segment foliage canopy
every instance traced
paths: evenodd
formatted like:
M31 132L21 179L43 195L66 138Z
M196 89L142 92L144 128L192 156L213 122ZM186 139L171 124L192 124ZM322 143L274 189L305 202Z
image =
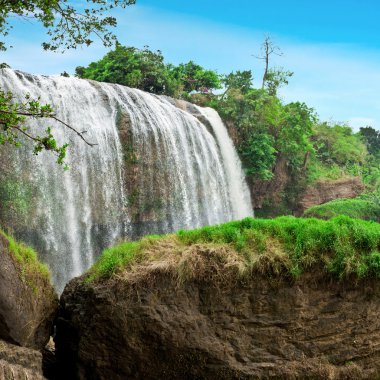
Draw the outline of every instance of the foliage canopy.
M380 156L380 131L378 131L371 127L367 126L368 127L364 127L360 128L359 134L362 136L365 143L367 147L368 151L372 156L376 156L376 157Z
M47 30L50 41L43 43L43 48L47 50L71 49L75 48L79 45L89 45L93 43L92 36L94 35L102 40L105 46L111 46L117 38L109 31L109 27L113 27L117 25L116 18L108 15L109 11L116 7L120 7L124 8L135 3L135 0L87 0L83 3L74 6L72 1L64 0L52 0L48 1L44 0L0 0L0 34L4 37L8 35L12 28L8 20L10 16L31 17L43 25ZM0 49L6 49L6 43L0 40Z
M41 105L38 100L31 99L27 94L24 102L20 103L14 101L12 93L0 90L0 145L8 143L17 147L21 145L20 136L23 135L35 142L33 151L35 155L44 150L53 151L57 156L57 163L63 164L68 144L58 145L51 132L51 127L47 128L44 135L32 135L25 123L27 117L39 119L46 118L55 118L53 110L49 104Z
M106 54L101 60L91 63L86 67L76 67L76 77L118 84L140 89L152 93L178 97L185 96L193 91L201 92L205 93L221 87L220 79L218 74L211 70L206 70L192 61L176 66L164 63L164 58L160 50L151 51L147 45L142 49L117 44L115 49Z
M136 0L86 0L85 4L73 5L69 0L19 0L12 1L0 0L0 36L6 37L10 32L12 28L9 22L10 16L26 17L35 19L46 28L50 41L42 43L44 49L54 51L72 49L80 45L89 45L93 42L92 35L100 38L105 46L110 46L117 38L109 31L109 27L116 27L116 19L108 15L109 11L116 7L124 8L129 5L134 4ZM26 93L24 101L16 100L11 92L0 89L0 144L8 143L17 146L21 144L21 135L35 142L33 153L37 154L43 150L53 151L57 156L57 162L63 165L68 144L58 145L49 126L42 136L34 134L30 131L27 125L27 118L35 118L39 119L46 118L58 120L66 127L72 130L89 145L94 145L86 141L82 133L56 118L53 108L49 105L40 104L39 99L32 99ZM0 50L6 50L7 46L5 42L0 40ZM0 69L6 68L7 64L1 64Z
M167 69L163 61L164 60L161 51L152 52L147 46L140 50L134 47L127 47L117 44L114 50L107 53L101 60L90 63L88 67L77 67L75 72L77 77L111 83L115 83L141 89L148 92L159 94L170 94L172 90L172 82Z

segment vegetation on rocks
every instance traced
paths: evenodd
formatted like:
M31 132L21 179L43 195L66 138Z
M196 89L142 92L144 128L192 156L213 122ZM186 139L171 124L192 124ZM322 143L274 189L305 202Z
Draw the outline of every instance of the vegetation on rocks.
M253 272L270 275L298 276L304 272L318 269L337 278L346 278L352 276L357 278L372 277L380 277L380 224L341 216L327 221L311 218L280 217L275 219L259 219L249 218L216 226L209 226L193 230L181 230L175 235L145 237L137 242L127 242L113 248L106 250L87 275L87 282L118 275L122 277L125 272L134 273L145 265L158 265L169 262L180 278L183 273L188 273L184 267L184 257L189 253L188 248L197 250L201 246L209 253L229 251L228 255L211 255L216 260L224 260L224 264L236 267L236 276L243 278Z
M345 215L354 218L373 221L380 222L380 192L375 192L373 193L365 194L353 199L339 199L325 203L320 205L314 206L306 210L304 214L305 217L313 217L323 219L330 219L340 215Z
M0 231L0 237L5 238L8 243L8 249L10 253L14 259L18 264L20 268L20 272L21 280L25 282L29 286L36 292L41 291L37 285L38 279L42 279L48 283L50 283L50 273L48 268L46 264L41 263L38 259L37 254L32 248L20 242L16 242L13 237L1 230Z
M58 298L50 280L50 275L46 265L39 263L35 251L21 243L18 243L11 237L0 230L0 339L11 343L30 348L41 349L46 345L52 331L52 327L58 304Z

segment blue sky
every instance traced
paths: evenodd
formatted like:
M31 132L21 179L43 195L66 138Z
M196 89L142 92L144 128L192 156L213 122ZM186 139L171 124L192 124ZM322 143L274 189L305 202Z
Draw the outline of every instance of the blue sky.
M321 119L328 121L347 122L354 128L370 124L380 130L380 98L378 94L380 87L380 2L373 0L326 0L313 1L301 0L273 1L238 0L234 1L216 0L138 0L136 5L116 13L119 23L116 33L121 43L139 47L148 45L153 49L161 49L167 62L178 63L192 59L205 67L224 73L239 69L251 69L256 80L254 84L259 85L263 69L262 62L252 56L259 53L261 43L265 35L269 35L285 54L273 60L273 64L294 72L294 76L287 87L281 90L280 95L285 102L299 100L315 108ZM102 57L108 51L98 43L91 47L69 51L63 54L43 52L40 46L45 36L43 30L32 22L14 20L14 29L7 41L15 47L2 54L0 60L9 63L13 68L40 74L58 74L65 71L73 73L76 66L87 64Z

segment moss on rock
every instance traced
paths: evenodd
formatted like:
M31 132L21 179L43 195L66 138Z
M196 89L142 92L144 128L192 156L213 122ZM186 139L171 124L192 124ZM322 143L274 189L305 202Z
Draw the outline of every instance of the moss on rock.
M42 349L50 337L53 322L58 306L58 297L51 283L48 268L39 262L35 251L21 243L17 243L14 239L0 230L0 338L12 343L27 347Z

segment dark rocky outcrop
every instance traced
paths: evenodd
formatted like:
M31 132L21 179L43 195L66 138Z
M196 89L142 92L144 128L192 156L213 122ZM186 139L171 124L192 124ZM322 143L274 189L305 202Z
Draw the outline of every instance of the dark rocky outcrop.
M50 282L48 274L41 271L41 266L28 248L13 242L11 248L9 239L0 230L0 338L11 343L26 347L38 349L42 349L49 339L55 314L58 306L58 298Z
M0 380L41 380L45 379L42 373L42 355L38 351L10 344L0 340Z
M380 280L368 280L362 282L329 280L313 274L305 274L295 282L283 278L254 275L242 282L232 275L234 264L232 256L228 265L207 261L208 253L188 255L188 263L196 275L186 280L179 280L178 275L168 262L150 262L136 270L113 279L87 284L83 277L75 279L68 284L61 298L62 309L58 319L56 344L58 357L67 371L66 378L93 379L334 379L378 379L380 375Z

